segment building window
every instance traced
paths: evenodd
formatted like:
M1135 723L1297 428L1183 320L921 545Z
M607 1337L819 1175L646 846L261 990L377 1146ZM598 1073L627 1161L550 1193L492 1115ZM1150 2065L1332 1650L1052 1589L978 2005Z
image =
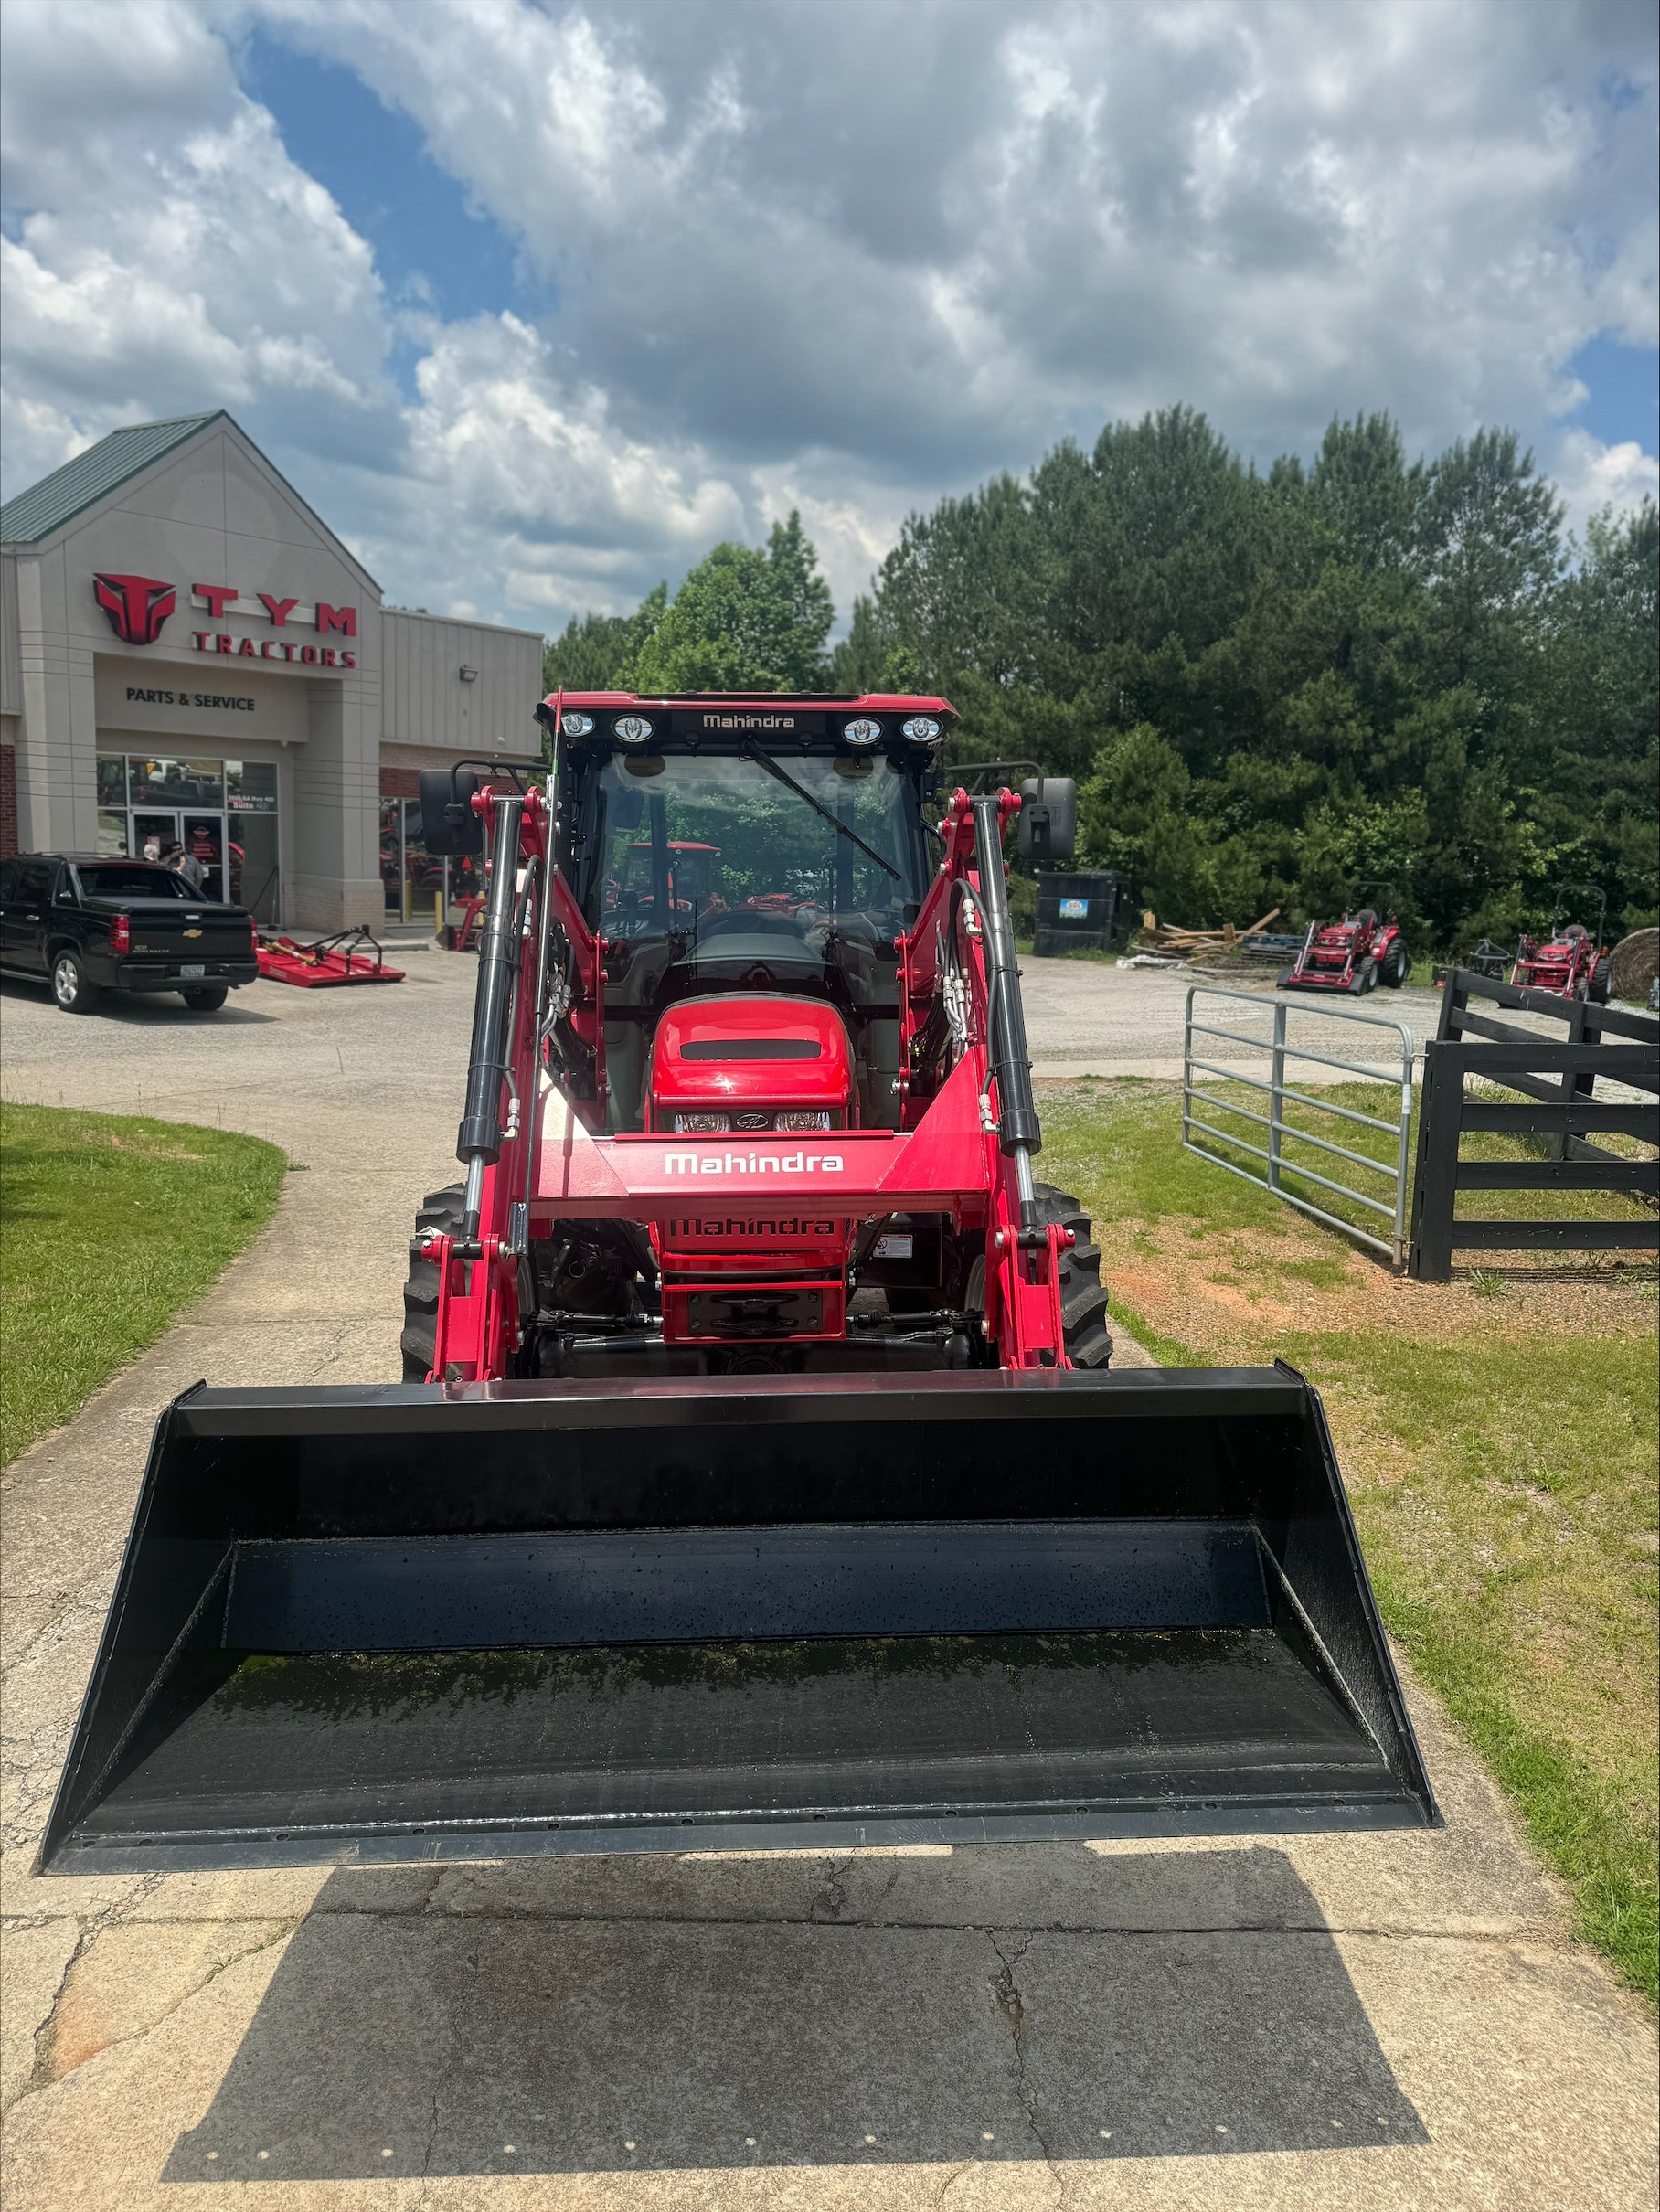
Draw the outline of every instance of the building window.
M206 759L166 759L109 755L97 758L99 853L160 858L180 846L199 865L204 898L245 906L263 923L280 920L280 862L277 769L273 763Z

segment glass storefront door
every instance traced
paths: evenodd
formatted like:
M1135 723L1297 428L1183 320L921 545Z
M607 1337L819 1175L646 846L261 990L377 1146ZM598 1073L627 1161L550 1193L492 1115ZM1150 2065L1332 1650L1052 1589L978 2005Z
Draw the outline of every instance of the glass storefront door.
M130 856L159 861L165 859L176 843L180 842L179 816L175 811L135 810L132 816L131 839L127 851Z
M280 920L278 778L274 763L197 759L155 759L111 754L97 760L99 853L163 859L178 844L202 868L202 899L244 906L262 923L274 926Z

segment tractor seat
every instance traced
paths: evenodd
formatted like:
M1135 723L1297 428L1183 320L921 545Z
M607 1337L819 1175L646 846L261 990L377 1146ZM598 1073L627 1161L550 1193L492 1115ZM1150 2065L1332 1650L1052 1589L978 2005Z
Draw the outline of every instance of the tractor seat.
M1570 922L1564 927L1560 933L1561 940L1565 941L1577 941L1584 939L1588 933L1584 926L1576 922Z
M1376 927L1378 920L1376 912L1368 908L1360 909L1353 918L1357 925Z

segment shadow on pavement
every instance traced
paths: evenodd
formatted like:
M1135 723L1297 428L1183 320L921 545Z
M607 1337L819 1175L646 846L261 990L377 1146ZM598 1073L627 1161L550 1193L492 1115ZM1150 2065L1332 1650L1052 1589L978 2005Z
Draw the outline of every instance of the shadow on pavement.
M127 1026L147 1027L211 1024L226 1026L266 1024L278 1017L246 1002L246 993L260 987L257 984L240 986L220 1008L208 1014L188 1008L178 994L169 992L122 994L110 991L100 999L90 1013L63 1018L79 1020L83 1026L110 1021ZM47 982L8 974L0 979L0 998L37 1005L44 1010L54 1010Z
M202 2123L176 2143L163 2177L172 2183L645 2171L1165 2156L1425 2143L1426 2131L1395 2080L1315 1902L1280 1851L1251 1853L1268 1924L1192 1932L1180 1920L1208 1876L1228 1894L1227 1854L1128 1855L1098 1863L1093 1887L1103 1918L1122 1888L1144 1920L1164 1894L1169 1927L1049 1931L927 1924L927 1890L908 1889L907 1925L745 1917L743 1900L777 1897L765 1865L727 1869L719 1919L631 1917L661 1902L662 1878L639 1860L607 1861L614 1918L580 1918L583 1873L549 1861L527 1907L524 1868L474 1868L465 1911L386 1911L377 1876L349 1869L333 1875L285 1954Z

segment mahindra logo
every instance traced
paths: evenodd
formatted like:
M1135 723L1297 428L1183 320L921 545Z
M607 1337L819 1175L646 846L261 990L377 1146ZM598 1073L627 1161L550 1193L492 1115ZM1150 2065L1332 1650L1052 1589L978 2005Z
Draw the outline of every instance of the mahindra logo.
M779 729L790 730L796 728L795 716L771 713L730 714L706 713L702 717L702 727L707 729L747 730Z
M97 574L94 579L96 603L106 612L117 638L132 645L147 646L155 643L167 618L176 611L176 589L168 582L142 576L122 574Z
M702 1154L687 1151L670 1151L665 1156L665 1174L697 1175L834 1173L843 1173L844 1164L842 1154L792 1152L781 1155L749 1152Z

